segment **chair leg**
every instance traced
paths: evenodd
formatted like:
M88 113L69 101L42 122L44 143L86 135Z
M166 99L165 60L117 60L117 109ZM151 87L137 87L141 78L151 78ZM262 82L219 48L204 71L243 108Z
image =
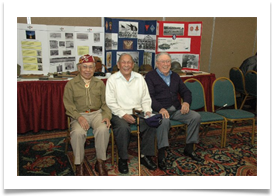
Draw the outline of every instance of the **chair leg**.
M68 138L66 137L65 152L65 154L67 154L68 144Z
M222 138L223 142L223 146L221 147L225 147L226 145L227 129L227 121L225 118L224 128L224 132L223 130L222 136L223 140Z
M139 118L137 118L137 125L138 129L137 127L138 131L137 130L138 138L138 168L139 172L138 170L138 175L141 176L141 162L140 164L141 160L139 159L141 159L140 144L140 138L139 123Z
M118 153L118 149L116 145L116 164L118 164L118 160L119 158Z
M231 135L233 131L237 122L238 121L234 121L231 129L230 133Z
M68 149L68 145L70 137L69 135L69 131L67 131L68 133L67 134L65 148L65 154L67 154Z
M254 145L254 141L255 127L255 119L253 119L252 122L252 145Z
M225 127L225 123L223 120L222 124L222 128L221 131L222 129L221 136L221 148L224 147L224 133Z
M248 96L249 95L245 95L244 99L241 104L240 109L242 109L246 100Z
M114 138L113 131L111 131L111 153L112 165L114 165Z
M204 127L204 132L203 136L206 136L209 130L209 128L211 124L206 124Z

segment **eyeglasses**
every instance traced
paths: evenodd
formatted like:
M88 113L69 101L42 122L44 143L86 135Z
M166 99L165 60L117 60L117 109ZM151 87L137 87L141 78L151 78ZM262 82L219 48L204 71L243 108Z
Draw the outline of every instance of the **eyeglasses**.
M130 61L122 61L119 63L124 64L132 64L134 62Z
M172 61L168 60L161 60L157 62L160 62L162 64L167 63L168 64Z
M86 69L90 69L90 70L95 68L95 66L91 66L83 65L82 68L86 70Z

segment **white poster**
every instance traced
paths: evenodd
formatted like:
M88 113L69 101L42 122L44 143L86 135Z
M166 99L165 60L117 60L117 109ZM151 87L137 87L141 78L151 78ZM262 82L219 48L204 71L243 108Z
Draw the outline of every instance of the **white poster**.
M189 38L178 38L175 40L172 38L159 38L158 41L158 51L161 52L190 52L190 47L191 39Z
M17 24L17 62L21 67L21 74L41 74L48 75L48 73L73 71L77 70L76 64L78 63L79 57L85 54L89 54L101 58L103 65L104 63L105 46L104 27L81 27L67 26L49 25L51 26L43 25L39 25Z
M201 36L201 24L189 24L188 29L188 36Z

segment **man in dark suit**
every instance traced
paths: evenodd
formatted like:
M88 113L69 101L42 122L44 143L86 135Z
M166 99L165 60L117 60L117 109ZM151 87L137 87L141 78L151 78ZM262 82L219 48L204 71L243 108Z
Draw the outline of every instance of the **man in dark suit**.
M165 155L165 148L169 146L168 138L168 134L170 127L170 119L179 121L188 125L187 131L186 146L184 150L184 154L199 162L203 160L194 152L193 148L195 143L198 143L199 139L199 130L201 118L200 114L194 111L189 109L192 99L191 91L187 88L178 74L170 70L171 66L171 56L167 53L159 53L156 57L156 63L157 69L151 71L146 75L145 79L147 83L150 94L152 101L152 107L153 111L162 114L163 118L162 124L157 128L158 156L158 167L163 170L167 169L166 168ZM178 97L178 93L183 99L183 104Z

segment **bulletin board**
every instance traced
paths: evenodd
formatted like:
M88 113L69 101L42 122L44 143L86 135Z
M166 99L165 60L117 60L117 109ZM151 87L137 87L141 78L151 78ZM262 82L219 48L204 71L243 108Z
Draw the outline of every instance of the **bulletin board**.
M37 25L21 24L19 23L17 27L17 62L21 67L21 74L42 74L47 75L48 73L73 71L77 70L76 64L78 63L79 57L85 54L89 54L100 57L103 63L105 58L104 47L104 28L102 27L59 26L55 25L47 26L49 25Z
M154 68L155 55L156 43L156 33L157 21L155 20L150 21L138 20L115 19L109 18L105 18L104 25L105 23L105 60L107 69L111 70L117 63L119 56L123 53L129 53L133 57L135 66L139 67L144 64L149 64Z
M170 54L172 58L172 62L175 61L179 62L181 65L183 70L197 71L200 70L200 60L201 48L202 26L202 22L183 22L161 21L157 22L156 50L156 54L162 52L166 52Z

